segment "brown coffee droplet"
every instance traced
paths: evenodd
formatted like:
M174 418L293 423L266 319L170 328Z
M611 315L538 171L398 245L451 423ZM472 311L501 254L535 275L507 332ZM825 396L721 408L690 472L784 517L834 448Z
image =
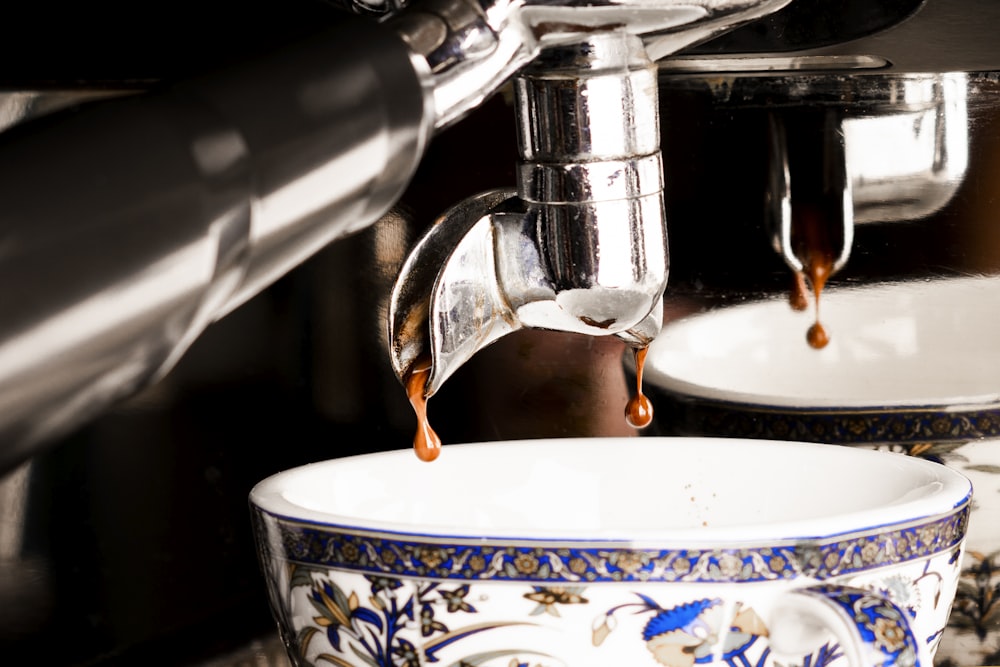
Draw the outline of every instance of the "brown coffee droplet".
M413 444L416 455L422 461L429 462L435 460L441 452L441 439L431 427L427 415L427 407L426 386L431 370L431 363L429 357L424 356L417 359L410 368L405 379L405 386L408 397L417 417L418 425Z
M815 349L823 349L829 342L829 337L826 330L818 320L808 329L806 338L809 345Z
M804 273L797 270L794 274L794 280L792 289L789 295L789 303L791 308L796 311L804 311L808 308L807 289L806 281Z
M816 349L822 349L828 345L830 338L825 328L820 321L820 299L821 293L832 271L833 265L833 259L831 255L825 254L818 254L813 256L811 261L807 268L813 288L815 299L815 322L807 332L807 340L810 346Z
M804 205L799 207L797 215L793 215L793 242L803 266L803 272L811 285L815 300L815 321L807 333L807 341L814 349L821 349L829 343L829 336L820 321L820 312L821 294L833 270L835 259L832 235L835 231L829 221L823 214L820 208Z
M648 347L633 348L636 370L636 392L629 400L626 407L625 414L627 423L634 428L645 428L652 422L653 414L652 402L644 395L642 390L644 365Z
M642 429L646 427L651 423L653 415L652 405L647 396L643 394L635 394L628 402L625 413L627 423L634 428Z

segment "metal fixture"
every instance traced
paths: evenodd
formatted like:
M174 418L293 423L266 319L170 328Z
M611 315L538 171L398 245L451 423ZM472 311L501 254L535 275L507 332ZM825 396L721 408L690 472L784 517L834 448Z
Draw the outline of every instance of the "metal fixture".
M638 347L649 343L659 330L668 263L663 209L656 71L637 37L619 31L596 35L577 45L548 49L515 80L520 159L517 191L486 192L455 207L434 224L409 256L394 290L390 313L392 364L402 379L420 356L429 354L433 362L425 393L431 396L445 380L476 352L502 336L524 327L603 335L615 335Z
M430 357L430 371L424 395L434 395L446 378L478 351L507 334L524 327L620 337L634 347L646 346L659 331L669 261L662 198L662 161L659 145L656 59L781 6L785 3L664 2L654 5L572 3L565 8L525 3L512 11L544 49L515 79L520 160L517 192L490 191L456 206L435 223L410 255L394 291L389 324L393 367L404 382L418 357ZM448 82L434 89L448 90Z
M832 89L828 76L821 88L802 81L782 87L783 94L769 97L767 102L770 149L768 188L765 192L773 247L794 271L803 271L803 264L792 244L792 208L801 200L821 205L836 245L833 272L841 270L851 255L855 224L912 221L935 214L953 198L963 180L968 163L967 74L959 73L912 75L865 74L842 78L839 98L825 101L819 91ZM753 82L744 80L739 87L749 88ZM775 87L774 80L764 87Z

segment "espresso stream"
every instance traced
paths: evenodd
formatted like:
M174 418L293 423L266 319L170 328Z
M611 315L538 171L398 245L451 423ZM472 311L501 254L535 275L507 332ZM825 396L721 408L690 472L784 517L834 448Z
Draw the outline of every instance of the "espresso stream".
M795 276L795 283L790 298L791 307L796 310L803 310L807 307L805 280L811 285L815 300L815 320L808 330L806 336L808 344L815 349L822 349L829 343L830 337L820 320L820 296L833 270L835 259L831 234L831 225L827 224L820 208L812 206L801 205L793 209L792 230L792 244L797 256L803 265L803 271Z
M410 368L405 378L405 388L410 402L415 412L418 423L413 443L416 455L422 461L429 462L434 460L439 456L441 448L441 442L440 438L430 425L427 414L427 406L426 387L432 366L430 356L424 355L416 360Z
M414 452L421 461L428 462L434 461L440 454L442 446L441 439L431 426L428 416L426 387L432 367L430 355L420 355L412 365L404 377L404 385L410 403L414 410L418 422L413 441ZM629 400L625 409L625 418L627 423L634 428L644 428L652 422L653 412L652 403L642 390L644 365L648 346L633 348L636 370L636 392Z
M625 417L628 424L635 428L645 428L651 423L653 415L652 403L644 394L642 390L644 366L648 346L633 348L636 371L636 391L627 404L625 411Z

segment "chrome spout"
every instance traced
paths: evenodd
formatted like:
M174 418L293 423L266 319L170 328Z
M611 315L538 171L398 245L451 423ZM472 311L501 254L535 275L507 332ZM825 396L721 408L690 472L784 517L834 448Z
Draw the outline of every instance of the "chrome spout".
M414 53L414 65L422 74L433 99L439 129L454 122L485 99L547 47L582 43L594 34L618 31L641 36L651 58L655 60L785 7L791 0L564 0L422 0L412 3L406 1L374 3L380 13L390 13L403 6L387 23L398 32ZM352 5L351 0L334 0L338 4Z
M819 84L774 77L760 87L753 84L765 79L748 79L740 86L749 89L785 90L784 95L770 95L768 185L766 194L767 218L772 246L793 271L803 272L803 255L792 239L793 209L822 204L825 234L835 247L831 276L845 266L851 254L855 224L908 222L934 215L952 200L965 176L969 157L967 75L961 71L941 74L869 75L828 79Z
M854 221L854 195L845 155L845 138L839 113L832 108L818 111L806 110L804 123L794 123L788 114L769 114L769 133L771 153L767 197L773 247L791 269L799 273L806 273L809 260L806 256L817 241L809 236L822 235L821 242L831 259L830 275L840 270L849 259L853 243ZM793 214L792 187L794 182L797 210L799 215ZM813 222L795 221L810 216L819 218ZM792 160L793 147L798 149L796 159ZM793 162L796 177L793 182Z
M445 380L475 353L507 334L524 327L620 337L635 348L649 344L659 331L669 262L663 206L656 60L784 7L790 0L663 0L655 3L570 1L561 6L538 0L501 0L482 12L451 12L451 0L432 0L424 7L431 19L420 21L421 30L401 28L405 40L427 63L440 114L449 90L462 89L464 77L453 73L479 71L478 62L490 62L487 72L519 72L514 80L521 161L516 192L492 191L469 199L442 216L415 246L391 293L388 338L393 368L404 385L418 363L427 376L423 397L433 396ZM521 35L509 57L501 35L512 32ZM453 48L459 39L489 48L466 50ZM538 49L528 65L524 55ZM426 29L436 20L438 31Z
M424 395L433 395L450 375L484 347L523 327L596 335L614 335L635 346L648 344L659 331L668 267L668 250L663 209L656 71L639 38L620 31L595 35L580 44L550 48L515 80L520 156L517 191L499 190L481 194L458 205L440 218L414 247L393 290L390 309L390 337L393 366L402 381L419 358L430 355L431 369Z

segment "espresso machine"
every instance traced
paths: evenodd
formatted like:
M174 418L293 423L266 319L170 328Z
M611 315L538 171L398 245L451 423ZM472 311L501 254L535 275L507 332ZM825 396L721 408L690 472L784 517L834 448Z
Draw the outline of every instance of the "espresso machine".
M443 443L551 436L639 434L621 413L636 392L624 364L679 313L782 289L808 262L792 228L790 200L814 197L823 207L831 274L846 281L916 278L931 272L993 273L1000 253L991 250L1000 132L1000 52L993 34L1000 6L989 0L628 0L592 2L484 1L180 3L140 19L126 2L25 9L0 68L0 509L0 648L12 664L109 665L283 664L255 559L245 497L254 482L285 467L330 457L409 446L421 432L406 390L426 403L428 421Z

